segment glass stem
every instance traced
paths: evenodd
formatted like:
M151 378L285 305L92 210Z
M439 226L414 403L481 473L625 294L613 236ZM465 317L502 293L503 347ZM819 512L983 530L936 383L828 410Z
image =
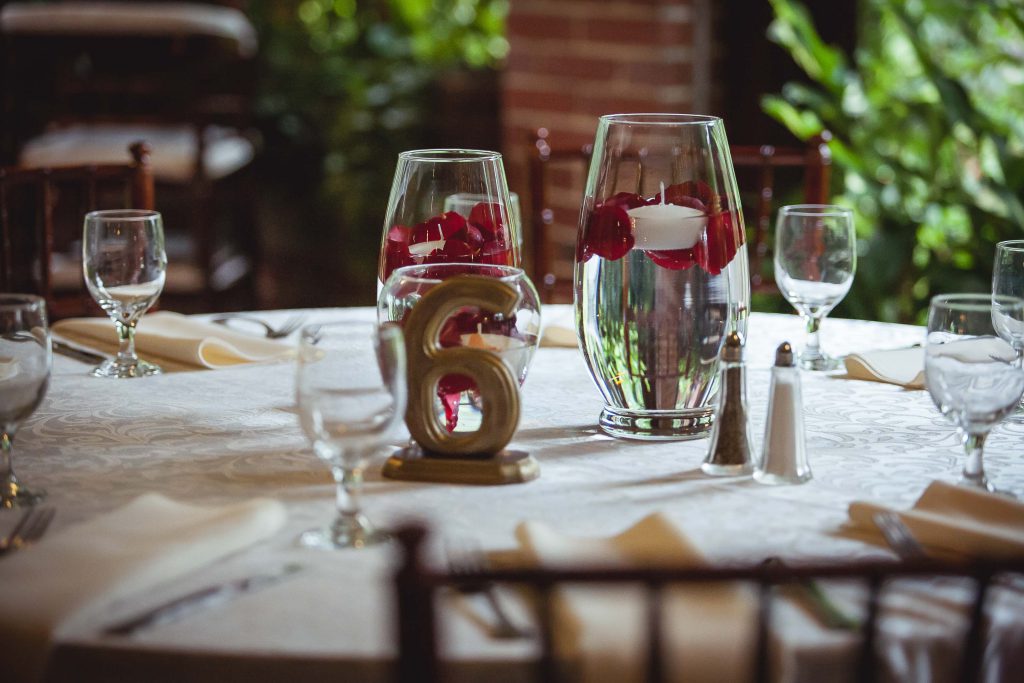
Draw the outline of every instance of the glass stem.
M988 484L983 467L983 448L988 434L965 434L962 439L967 458L962 475L963 482L973 486L987 488Z
M806 334L805 347L803 357L818 358L821 354L820 350L819 333L822 318L814 316L808 316L805 318L806 328Z
M120 320L115 320L115 324L119 340L119 348L117 358L119 362L126 363L132 363L137 360L134 345L135 322L124 322Z
M336 485L336 505L339 521L351 528L357 526L361 510L361 495L363 472L361 467L354 467L339 465L332 465L331 469Z
M13 470L13 458L12 454L13 436L13 431L5 428L0 434L0 501L9 501L17 497L18 489L18 481Z

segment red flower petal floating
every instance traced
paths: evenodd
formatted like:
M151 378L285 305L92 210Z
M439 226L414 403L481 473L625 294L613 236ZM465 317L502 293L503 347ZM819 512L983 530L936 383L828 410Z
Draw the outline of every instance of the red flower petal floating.
M632 234L632 224L626 209L616 204L603 204L595 207L588 219L578 249L578 256L581 261L586 261L594 254L610 260L616 260L623 257L634 246L634 238Z
M700 245L699 244L693 248L673 250L650 250L645 252L648 257L656 264L662 267L672 270L684 270L688 269L697 263L695 252Z
M504 234L504 226L502 216L501 207L498 203L479 202L471 210L468 219L469 224L479 229L484 235L485 240L497 237Z

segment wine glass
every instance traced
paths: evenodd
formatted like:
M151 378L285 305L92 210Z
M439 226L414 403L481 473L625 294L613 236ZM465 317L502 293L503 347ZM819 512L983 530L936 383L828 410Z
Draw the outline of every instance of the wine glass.
M805 345L799 356L798 362L801 368L812 370L831 370L839 367L840 361L825 354L820 348L819 331L822 320L844 298L851 287L856 267L856 242L852 211L847 208L831 205L792 205L782 207L778 215L776 226L774 262L776 280L782 294L804 319L807 331Z
M45 497L45 492L40 490L30 491L22 486L13 470L12 445L17 429L39 406L47 390L51 371L51 343L45 303L41 297L19 294L0 294L0 478L0 507L9 508L33 505Z
M404 151L399 155L384 224L378 275L381 286L395 268L424 264L469 263L514 266L521 266L521 244L518 212L514 210L507 187L501 155L492 151L452 149Z
M1024 392L1024 372L1017 361L1017 353L1013 346L997 336L994 324L995 300L1004 319L1011 319L1018 325L1024 323L1024 299L999 295L971 294L952 294L933 297L928 316L925 364L926 386L933 401L943 415L955 425L963 443L967 459L960 481L964 485L995 491L985 476L982 459L985 440L991 429L1014 409Z
M155 303L163 289L167 264L161 214L155 211L133 210L106 210L89 212L85 218L83 240L84 280L91 295L114 322L120 345L116 357L106 360L92 371L93 376L119 378L140 377L162 373L161 367L137 358L134 345L135 327L145 311Z
M341 322L307 326L302 329L298 360L296 395L301 425L317 456L329 465L336 484L336 517L329 526L303 532L299 542L308 547L331 549L366 546L386 540L387 534L374 528L361 511L360 502L363 472L369 461L382 447L390 432L403 420L406 404L405 349L401 329L393 324L380 326L369 322Z

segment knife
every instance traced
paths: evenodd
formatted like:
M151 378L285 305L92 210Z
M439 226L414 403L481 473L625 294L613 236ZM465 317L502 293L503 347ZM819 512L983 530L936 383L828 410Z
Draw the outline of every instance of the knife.
M304 568L302 564L288 563L276 571L228 581L206 587L173 599L130 618L109 625L103 629L104 635L129 636L143 629L175 621L187 615L205 608L223 604L241 595L268 587L296 574Z
M54 352L74 359L82 362L95 365L108 360L107 356L82 349L70 345L65 342L56 339L52 339L52 347Z

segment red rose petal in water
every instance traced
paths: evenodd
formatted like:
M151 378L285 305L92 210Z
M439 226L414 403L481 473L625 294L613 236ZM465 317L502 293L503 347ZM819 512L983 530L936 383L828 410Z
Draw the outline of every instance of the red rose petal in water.
M699 200L706 207L711 207L714 203L715 194L707 183L703 181L692 181L671 185L665 189L666 201L668 203L687 205L678 201L683 198L694 198Z
M440 218L436 217L418 224L413 228L411 238L411 244L416 244L433 241L445 240L441 225Z
M504 227L502 219L501 207L498 203L479 202L471 209L468 220L469 224L478 228L484 234L485 240L492 236L500 235L504 233Z
M684 270L688 269L697 263L695 252L696 248L671 250L652 250L644 252L656 265L672 270Z
M466 219L456 212L452 211L444 213L440 218L431 220L438 220L440 224L442 234L444 239L448 239L465 229L468 225Z
M582 240L582 244L578 245L578 258L585 262L592 253L610 260L616 260L623 257L633 246L635 241L632 232L632 225L628 214L622 206L605 204L594 208L588 220Z
M445 243L443 251L449 262L460 262L471 261L475 252L466 242L458 239L450 238Z
M505 265L509 266L513 265L513 257L512 250L499 240L491 240L483 245L479 252L477 261L480 263L494 265Z
M607 199L600 204L603 206L620 206L629 209L640 207L648 203L644 198L637 194L625 192L620 192Z

